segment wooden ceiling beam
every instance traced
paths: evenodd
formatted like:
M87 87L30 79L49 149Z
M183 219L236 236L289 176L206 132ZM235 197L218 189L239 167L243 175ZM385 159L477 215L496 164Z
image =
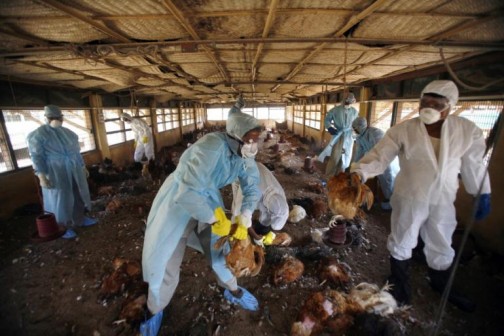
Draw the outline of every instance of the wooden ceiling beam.
M272 0L270 4L268 15L266 19L265 25L263 29L262 38L267 38L275 18L275 14L277 9L278 4L278 0ZM265 43L259 43L257 47L256 53L252 63L251 70L251 74L252 82L254 82L256 78L257 72L257 63L259 59L261 53ZM255 92L254 84L252 84L252 90Z
M39 2L43 3L58 10L67 14L70 16L88 24L89 25L105 34L118 40L122 42L131 42L129 39L118 33L101 23L96 21L89 17L72 8L61 3L56 0L39 0Z
M179 23L189 34L195 41L201 40L197 33L193 28L182 12L175 6L171 0L163 0L162 3L166 7ZM229 76L219 60L217 58L215 54L213 49L203 44L202 48L215 65L224 80L229 80Z
M0 28L0 33L14 37L20 39L31 42L38 45L43 46L47 46L50 44L45 40L43 40L31 35L18 31L18 28L10 24L6 24L10 29L11 30L7 30L3 28Z
M425 39L424 41L428 41L433 43L434 45L442 39L451 36L464 30L472 28L480 24L487 22L496 18L503 14L501 10L491 13L487 15L482 16L479 20L471 20L460 24L456 26L446 30L438 34L433 35ZM335 76L330 80L335 80L349 74L353 73L362 69L369 66L373 66L377 63L384 60L410 50L414 47L410 45L395 50L383 56L364 65L361 65L349 71L345 74ZM428 67L433 66L435 64L444 64L440 59L439 61L429 62ZM403 69L393 73L392 76L398 75L403 71L408 73L408 69ZM464 56L467 57L471 57L482 53L481 51L470 53L471 56ZM456 55L449 60L459 60ZM390 75L385 75L388 77Z
M365 18L370 15L386 2L388 0L376 0L370 5L362 11L357 14L352 16L343 27L338 30L333 36L340 37L352 27L361 21ZM304 58L303 58L295 68L288 73L285 79L288 80L294 76L303 68L304 64L310 60L326 47L328 43L323 43L318 46ZM275 85L271 90L272 93L281 85Z
M365 45L371 50L374 45L400 45L423 46L450 47L463 47L493 51L498 50L504 50L504 43L496 41L475 41L445 40L441 41L425 40L411 40L399 39L395 40L389 39L348 38L340 37L316 38L306 38L256 38L234 39L204 40L198 40L157 41L147 42L121 43L116 43L100 44L100 46L104 46L127 49L129 48L133 50L139 47L154 46L158 46L162 48L175 47L193 44L197 45L202 44L214 45L253 44L257 44L262 43L266 44L319 43L325 43L332 44L340 42L344 42ZM55 46L26 48L17 50L10 50L0 51L0 57L31 55L63 51L68 51L69 44L63 44ZM357 48L353 49L350 45L348 50L362 50ZM377 50L383 50L383 47L373 47ZM85 47L89 46L85 44L81 45ZM340 49L332 47L331 49Z
M358 11L347 9L319 8L277 8L275 13L285 15L299 15L306 14L319 15L350 16L358 14ZM374 11L373 15L381 16L388 15L398 16L419 17L449 18L465 20L472 19L477 19L480 15L466 15L438 13L416 12L390 11ZM232 17L258 15L267 15L269 10L265 9L257 9L252 11L248 10L212 11L186 13L186 17L197 18L201 17L205 18L210 17ZM173 15L169 14L135 14L133 15L88 15L90 19L103 21L138 20L148 20L173 19ZM24 20L59 20L68 18L62 15L32 15L29 14L21 16L0 15L0 22L18 22Z

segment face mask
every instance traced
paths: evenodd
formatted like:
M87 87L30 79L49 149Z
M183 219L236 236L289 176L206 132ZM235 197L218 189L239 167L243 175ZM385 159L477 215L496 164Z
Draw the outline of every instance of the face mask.
M350 105L344 105L344 107L345 109L349 109L350 107Z
M441 115L440 111L437 110L432 108L422 108L419 112L419 117L421 121L425 124L429 125L434 123L440 120Z
M58 120L51 120L49 124L51 127L56 128L61 127L62 125L62 121Z
M254 158L258 151L258 144L254 142L250 142L252 143L244 144L241 149L241 153L243 158Z

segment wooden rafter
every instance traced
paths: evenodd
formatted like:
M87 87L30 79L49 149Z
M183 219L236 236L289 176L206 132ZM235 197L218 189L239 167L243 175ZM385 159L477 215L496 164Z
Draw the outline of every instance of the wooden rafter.
M47 41L38 38L23 32L19 32L17 28L10 24L5 24L11 29L9 30L5 30L7 29L0 28L0 33L12 36L16 38L31 42L42 46L46 46L48 45Z
M276 11L277 10L278 0L272 0L270 4L268 15L266 19L265 25L263 29L262 37L267 39L274 20ZM256 79L257 71L257 63L259 59L261 53L265 43L260 43L257 47L256 53L252 63L251 70L252 74L251 75L253 83ZM254 84L252 84L253 91L255 92Z
M294 15L313 14L339 16L344 16L355 15L360 12L349 9L321 8L277 8L275 13L285 15ZM210 11L185 13L186 17L194 18L203 17L239 17L255 15L267 15L270 10L264 9L257 9L252 11L246 10ZM372 15L388 15L414 17L423 17L450 18L463 20L468 19L476 19L480 15L465 15L438 13L415 12L393 11L375 11ZM88 17L94 20L109 21L134 20L149 20L170 19L174 17L170 14L161 14L145 14L123 15L92 15ZM23 20L58 20L66 18L66 16L58 15L32 15L29 14L21 16L0 16L0 22L17 22Z
M380 7L386 0L376 0L372 4L356 15L353 15L342 28L337 31L334 36L338 37L343 35L347 31L356 24L361 21L366 17L370 15ZM325 42L320 44L302 60L299 63L284 79L289 80L299 72L303 68L304 64L310 60L326 47L328 43ZM271 90L272 93L281 85L275 85Z
M201 40L197 33L193 28L182 12L175 6L171 0L162 0L164 5L194 40ZM205 45L201 47L217 68L224 80L229 81L229 78L227 73L222 65L215 55L213 50L209 47Z
M443 38L447 38L464 30L472 28L478 25L489 21L495 19L496 14L494 13L475 21L471 20L467 22L462 23L443 32L438 34L433 35L425 39L433 42L438 41ZM405 46L379 58L367 64L358 67L346 73L352 73L361 69L365 67L371 66L381 61L400 54L407 51L411 50L414 46ZM330 79L334 80L341 77L340 75ZM442 64L441 60L435 64ZM482 52L478 52L479 55Z
M98 22L74 9L59 2L55 0L39 0L39 1L67 14L75 18L88 24L94 28L122 42L131 42L129 39L111 29L100 22Z

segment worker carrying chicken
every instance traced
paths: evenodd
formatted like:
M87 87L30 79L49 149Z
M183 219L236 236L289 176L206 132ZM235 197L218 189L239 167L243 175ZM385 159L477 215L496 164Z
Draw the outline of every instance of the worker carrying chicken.
M358 117L352 122L352 127L357 136L355 142L356 150L353 157L353 161L357 162L384 137L384 132L376 127L368 126L366 118ZM385 170L384 173L377 176L384 198L380 205L383 210L391 210L390 199L394 186L395 178L399 170L399 163L396 157Z
M395 157L399 156L400 170L395 181L394 191L391 198L391 232L388 238L387 246L390 253L391 275L388 281L393 285L392 292L399 303L409 304L411 299L411 290L409 278L410 260L419 235L425 243L423 251L426 257L431 287L436 291L442 293L448 281L455 252L451 246L453 233L457 225L454 203L459 185L459 174L468 193L479 197L477 210L475 214L477 221L484 218L490 213L490 185L489 178L482 160L485 149L485 140L481 129L465 118L449 115L450 110L454 109L458 99L458 89L451 80L435 80L428 84L421 93L419 108L419 117L405 121L389 129L382 140L357 163L352 164L351 172L356 173L364 180L383 173ZM452 288L447 299L465 312L474 310L476 304Z
M350 165L352 154L353 141L352 134L352 122L358 115L358 111L352 106L356 101L353 93L348 93L342 105L336 106L328 111L325 120L325 127L332 137L329 143L317 157L318 161L323 162L327 156L331 156L327 164L325 172L327 179L347 169Z
M131 128L134 134L134 147L135 145L134 160L136 162L142 162L144 154L148 161L155 159L154 158L154 146L152 132L150 126L143 120L139 118L132 118L131 114L125 113L121 113L121 120L131 125Z
M42 191L44 211L54 213L56 221L59 225L66 227L66 231L62 238L71 239L77 237L75 227L90 226L96 224L97 220L85 215L91 208L91 202L87 178L89 174L81 154L78 135L71 130L63 126L63 115L61 109L54 105L46 105L44 109L44 115L46 119L46 123L27 135L28 149L35 173L38 177Z
M149 284L147 305L152 316L140 326L141 335L156 335L160 327L164 308L168 305L173 296L179 280L180 268L189 236L193 231L197 235L220 285L225 288L224 297L233 304L237 304L245 309L254 311L258 309L257 299L245 289L237 285L237 280L227 267L223 250L217 250L213 247L220 237L230 235L231 223L226 216L220 189L238 179L243 191L243 202L237 220L238 226L233 236L236 239L246 239L248 235L247 231L252 222L252 214L260 197L259 184L259 173L254 159L261 128L257 119L239 111L239 107L231 110L226 123L226 133L216 132L205 135L184 152L175 171L165 180L154 200L147 221L142 259L144 280ZM236 105L243 106L243 100L239 99Z
M279 231L284 227L289 215L289 209L285 193L282 187L271 171L261 163L257 162L257 167L259 171L260 181L259 188L262 194L257 206L260 214L259 219L259 223L254 223L248 231L256 244L261 246L273 244L276 234L271 230ZM239 183L236 182L232 184L233 193L232 212L233 216L232 221L240 214L240 210L243 202L243 194Z

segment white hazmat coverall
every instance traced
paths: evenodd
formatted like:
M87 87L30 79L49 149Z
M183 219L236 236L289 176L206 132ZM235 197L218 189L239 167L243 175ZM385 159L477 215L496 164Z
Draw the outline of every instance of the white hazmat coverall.
M451 238L457 224L454 203L459 183L458 177L459 172L468 194L477 195L482 183L482 194L490 193L490 183L482 158L485 148L485 143L482 131L472 121L456 116L448 116L442 126L439 157L435 157L434 150L425 126L419 118L408 120L389 129L382 140L357 163L353 164L351 171L360 174L364 180L383 173L394 158L399 157L400 170L395 181L394 192L391 199L392 212L391 217L391 231L387 245L392 257L398 260L411 259L412 249L416 246L419 233L425 243L424 251L429 267L436 270L447 270L453 262L454 252L451 246Z
M261 163L257 162L257 167L259 171L260 181L259 188L262 194L257 206L260 212L259 222L264 226L269 226L274 230L280 230L284 227L289 215L289 209L285 193L282 187L271 171ZM243 200L243 195L239 183L236 182L232 184L233 192L232 214L234 218L240 214Z
M134 161L139 163L142 159L144 154L148 161L149 160L154 159L154 149L153 138L151 129L148 124L144 121L136 118L131 118L131 128L134 134L134 139L136 145L134 155Z

